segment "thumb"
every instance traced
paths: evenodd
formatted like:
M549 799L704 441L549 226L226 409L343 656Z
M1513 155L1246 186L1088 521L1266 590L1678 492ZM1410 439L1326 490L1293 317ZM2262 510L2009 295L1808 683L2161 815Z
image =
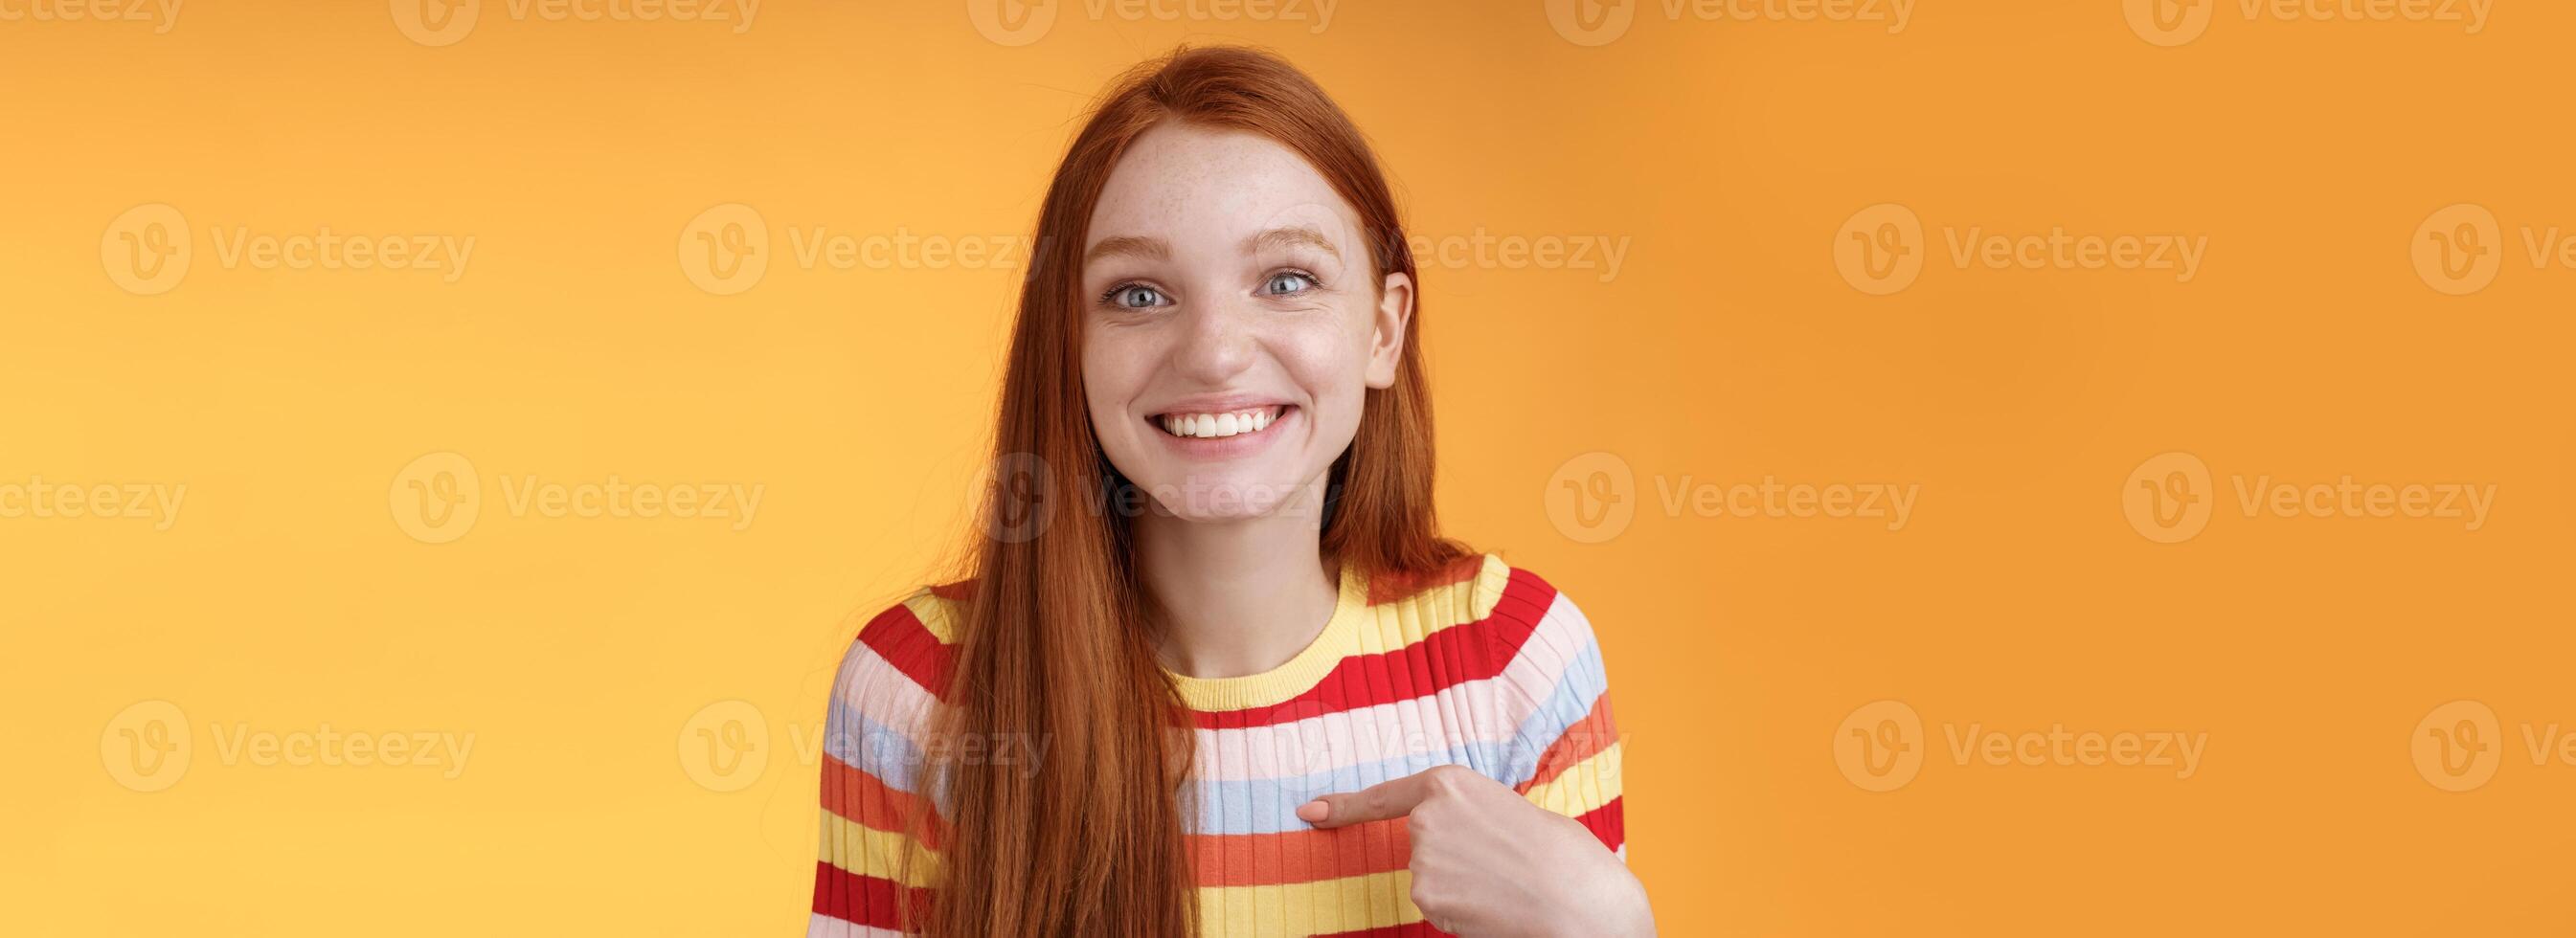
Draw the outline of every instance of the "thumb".
M1323 795L1299 807L1296 812L1297 816L1318 828L1330 829L1371 821L1385 820L1408 815L1431 793L1429 770L1387 781L1356 792Z

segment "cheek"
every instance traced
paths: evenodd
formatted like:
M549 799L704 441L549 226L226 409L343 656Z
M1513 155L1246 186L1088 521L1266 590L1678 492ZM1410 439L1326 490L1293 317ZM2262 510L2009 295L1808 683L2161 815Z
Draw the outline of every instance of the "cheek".
M1313 399L1319 427L1337 439L1355 432L1365 394L1367 339L1365 334L1354 336L1344 324L1302 331L1273 347L1301 391Z
M1104 424L1116 419L1126 403L1135 396L1147 373L1147 364L1137 343L1124 341L1095 329L1085 339L1081 361L1086 400L1096 424Z

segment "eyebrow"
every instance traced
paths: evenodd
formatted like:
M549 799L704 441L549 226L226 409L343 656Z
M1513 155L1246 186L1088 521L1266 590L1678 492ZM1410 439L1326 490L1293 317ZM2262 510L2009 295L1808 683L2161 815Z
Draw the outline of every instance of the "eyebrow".
M1103 240L1093 246L1084 257L1087 264L1112 256L1138 256L1161 260L1169 260L1169 244L1160 238L1137 236L1115 236Z
M1306 245L1338 258L1340 253L1336 245L1321 232L1308 227L1270 229L1251 236L1243 241L1243 251L1248 254L1267 248Z
M1306 245L1338 258L1340 253L1336 245L1319 231L1308 227L1268 229L1246 238L1242 243L1242 251L1248 255L1267 248ZM1086 265L1108 257L1121 256L1135 256L1168 261L1170 254L1169 243L1160 238L1145 236L1115 236L1102 240L1089 249L1084 260Z

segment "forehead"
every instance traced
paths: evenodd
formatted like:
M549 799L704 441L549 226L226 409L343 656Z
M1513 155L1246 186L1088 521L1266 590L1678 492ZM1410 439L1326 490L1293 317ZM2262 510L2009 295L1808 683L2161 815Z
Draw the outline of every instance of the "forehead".
M1119 159L1091 216L1085 247L1116 236L1168 236L1178 252L1211 245L1207 238L1229 246L1240 236L1280 227L1312 226L1347 244L1344 234L1356 229L1357 218L1327 181L1295 152L1265 136L1250 132L1165 122L1142 133Z

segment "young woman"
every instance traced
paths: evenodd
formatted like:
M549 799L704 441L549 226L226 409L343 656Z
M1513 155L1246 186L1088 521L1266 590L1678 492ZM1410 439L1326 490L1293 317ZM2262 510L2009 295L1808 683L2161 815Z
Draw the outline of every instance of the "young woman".
M1378 164L1350 120L1303 73L1258 51L1211 47L1141 65L1101 101L1064 156L1042 207L1001 393L994 482L962 577L918 591L866 622L839 669L830 706L811 935L1055 936L1652 934L1646 895L1625 866L1618 742L1599 648L1581 611L1538 576L1440 537L1433 514L1431 406L1418 348L1417 271Z

